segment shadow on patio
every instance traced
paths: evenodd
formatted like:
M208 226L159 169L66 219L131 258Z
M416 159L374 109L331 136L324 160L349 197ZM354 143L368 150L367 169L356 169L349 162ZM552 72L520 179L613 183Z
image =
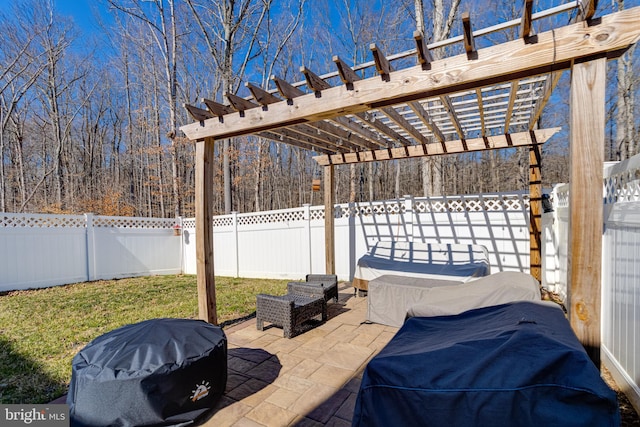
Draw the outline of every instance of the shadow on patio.
M291 339L285 339L281 328L272 327L257 331L255 318L226 330L229 349L228 382L226 392L213 415L201 425L208 426L343 426L350 426L354 407L363 369L368 362L396 334L397 328L374 324L366 324L366 298L355 298L350 284L339 284L339 303L328 303L328 321Z

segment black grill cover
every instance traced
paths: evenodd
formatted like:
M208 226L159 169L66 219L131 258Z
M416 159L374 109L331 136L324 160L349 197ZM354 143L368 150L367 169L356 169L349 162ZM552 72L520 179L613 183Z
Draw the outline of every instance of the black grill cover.
M72 362L72 377L67 399L72 426L151 426L188 425L212 409L225 390L227 378L227 339L221 328L199 320L175 319L154 319L122 327L102 335L91 342L75 356Z
M473 310L454 316L409 318L395 336L370 362L365 369L355 407L353 427L410 426L450 427L454 426L583 427L614 427L620 424L616 394L606 385L572 330L562 310L554 306L531 302L519 302Z

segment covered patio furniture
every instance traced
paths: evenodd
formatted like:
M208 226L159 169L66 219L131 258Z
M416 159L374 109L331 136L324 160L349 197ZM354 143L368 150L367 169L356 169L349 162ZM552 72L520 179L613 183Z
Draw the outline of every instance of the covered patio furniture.
M284 338L291 338L301 331L301 328L304 323L320 315L323 322L327 320L326 302L323 296L308 296L297 294L289 294L281 296L277 296L264 294L258 294L256 302L256 324L258 330L263 330L265 321L283 328Z
M113 330L93 340L74 357L72 363L72 375L67 401L72 426L150 426L189 425L202 418L213 409L224 392L227 381L227 342L225 334L221 328L200 320L180 319L152 319Z
M391 275L466 282L478 277L487 276L490 272L490 266L487 248L481 245L452 244L398 241L379 241L364 255L358 260L352 284L358 290L368 290L368 282L383 275Z
M471 310L454 316L416 317L408 319L394 337L366 366L356 402L352 423L353 427L401 426L513 426L526 427L549 426L575 427L594 426L618 426L620 422L616 394L603 381L598 370L573 332L562 309L554 303L523 301Z
M401 326L407 317L447 315L458 314L472 309L524 300L537 301L541 299L539 284L535 278L529 274L510 271L485 276L465 283L455 281L387 275L376 278L369 283L367 320L391 326Z

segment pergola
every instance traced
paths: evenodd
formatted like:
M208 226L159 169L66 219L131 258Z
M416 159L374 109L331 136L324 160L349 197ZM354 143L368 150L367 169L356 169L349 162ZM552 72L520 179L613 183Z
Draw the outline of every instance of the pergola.
M415 49L386 57L376 45L370 45L374 61L351 67L338 57L332 57L337 71L320 76L302 66L303 81L292 84L274 76L272 80L278 90L269 91L247 82L252 100L226 93L230 106L204 99L207 109L185 105L195 121L180 128L189 139L196 142L196 238L199 314L206 321L217 324L213 254L212 206L214 145L216 140L245 135L257 135L271 140L314 151L316 162L324 167L324 185L326 274L335 273L334 242L334 165L529 146L530 157L530 273L540 281L541 275L540 241L542 193L540 167L541 145L560 129L537 129L538 119L563 70L571 69L570 110L570 216L568 274L570 323L596 365L600 363L600 312L601 252L603 213L601 207L605 134L605 111L606 61L621 56L640 36L640 6L594 19L596 2L592 0L572 2L548 11L532 14L533 0L525 0L521 19L473 32L468 14L462 14L464 35L428 46L420 32L414 32ZM535 19L576 8L576 23L537 34L532 33L532 23ZM474 37L512 26L520 26L518 39L476 50ZM429 51L453 43L463 43L465 53L433 61ZM378 73L373 77L361 78L357 71L374 66ZM394 65L414 56L416 65L396 69Z

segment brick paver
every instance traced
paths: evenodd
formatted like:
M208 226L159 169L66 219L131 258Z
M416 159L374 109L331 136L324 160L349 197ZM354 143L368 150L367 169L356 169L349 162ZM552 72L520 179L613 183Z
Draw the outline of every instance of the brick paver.
M277 427L292 426L302 427L333 426L337 427L350 426L357 393L365 364L393 337L397 329L375 324L366 323L366 298L354 296L352 288L341 283L339 303L329 303L327 321L291 339L283 338L282 328L268 327L263 331L257 331L254 319L227 330L229 350L227 389L216 410L202 426L265 427Z

